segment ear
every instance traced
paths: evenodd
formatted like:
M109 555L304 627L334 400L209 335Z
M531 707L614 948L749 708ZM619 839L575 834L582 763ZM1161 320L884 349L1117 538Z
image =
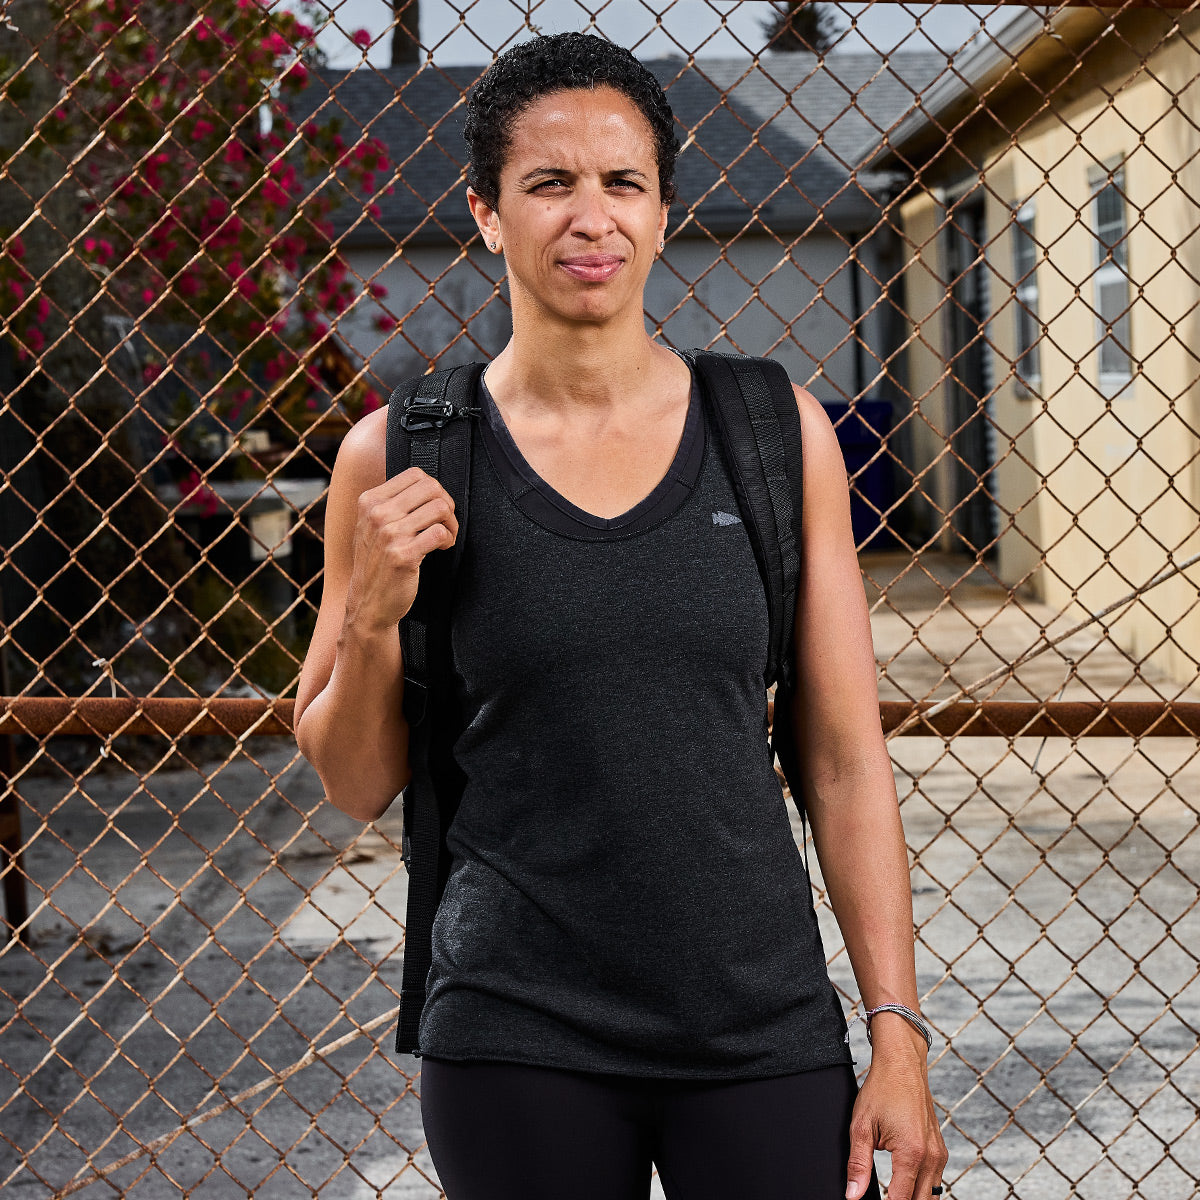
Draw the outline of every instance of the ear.
M500 239L499 213L493 208L473 189L468 187L466 192L469 208L486 245L490 247L494 244L499 245Z
M665 233L668 222L669 204L662 204L658 227L658 240L663 241L665 237Z

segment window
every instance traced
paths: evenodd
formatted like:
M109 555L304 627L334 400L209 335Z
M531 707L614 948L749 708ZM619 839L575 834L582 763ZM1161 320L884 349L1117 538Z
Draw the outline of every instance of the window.
M1035 386L1041 377L1039 352L1040 326L1038 318L1038 290L1036 272L1039 249L1034 237L1034 205L1029 201L1016 212L1012 229L1016 311L1016 352L1015 369L1019 380L1027 386Z
M1110 172L1093 172L1091 179L1092 190L1091 213L1095 240L1094 307L1097 317L1097 340L1099 348L1099 384L1109 395L1121 389L1132 376L1132 361L1130 351L1130 283L1128 271L1127 225L1123 167L1116 167Z

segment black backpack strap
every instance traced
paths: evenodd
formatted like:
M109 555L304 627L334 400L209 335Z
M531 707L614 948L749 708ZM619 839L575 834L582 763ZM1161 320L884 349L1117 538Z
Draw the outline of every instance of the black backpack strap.
M416 600L399 627L404 665L404 716L409 728L408 758L412 777L403 794L403 856L409 875L400 1013L396 1044L398 1052L416 1052L418 1026L432 954L432 925L449 870L444 834L461 795L461 777L450 754L453 699L449 620L454 576L462 551L469 508L469 486L475 391L483 365L474 363L418 377L399 386L390 397L387 427L386 470L388 478L410 467L418 467L441 482L454 500L459 532L452 552L433 551L422 563Z
M778 756L798 811L805 815L793 721L796 684L793 639L801 550L802 486L802 432L794 391L784 369L772 360L693 349L686 354L695 367L717 429L766 591L770 630L766 684L776 683L772 751Z
M793 686L792 637L800 560L800 522L802 507L802 447L800 422L793 388L783 368L773 360L695 350L688 353L695 366L716 425L744 517L766 591L770 625L770 635L766 684L778 681Z

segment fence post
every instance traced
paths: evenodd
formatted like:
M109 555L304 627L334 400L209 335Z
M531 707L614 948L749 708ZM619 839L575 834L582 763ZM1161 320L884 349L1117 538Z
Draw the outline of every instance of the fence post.
M3 876L3 889L8 936L24 940L28 938L27 920L29 912L25 878L22 867L22 837L19 804L11 783L15 772L15 754L12 734L2 734L0 740L0 847ZM11 696L6 645L0 645L0 695ZM0 594L0 628L4 627L3 598Z

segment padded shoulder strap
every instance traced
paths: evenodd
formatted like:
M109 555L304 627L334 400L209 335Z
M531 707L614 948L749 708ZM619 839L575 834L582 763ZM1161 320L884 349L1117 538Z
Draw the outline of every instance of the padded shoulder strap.
M687 353L697 370L727 461L766 590L770 623L770 637L766 684L781 681L792 685L792 637L799 572L802 499L802 447L800 421L793 389L782 366L768 359L696 350Z
M475 390L483 365L474 363L411 379L394 391L390 400L387 426L386 473L389 478L414 465L440 481L454 499L459 531L453 551L434 551L423 560L414 606L400 623L404 676L404 715L409 727L408 752L411 780L404 792L404 856L409 875L401 1001L396 1047L399 1052L418 1051L417 1032L432 955L432 925L449 870L443 835L461 794L461 779L450 754L451 684L452 673L449 620L454 574L461 556L469 510L469 490Z
M805 819L803 785L794 722L796 691L793 638L801 553L803 449L800 420L794 392L784 369L772 360L697 350L688 353L696 368L716 426L764 582L770 622L769 652L765 683L776 683L771 751L777 755L798 813Z
M469 480L473 422L467 418L479 412L472 404L483 363L472 363L413 378L396 388L389 401L387 429L386 472L388 479L410 467L418 467L441 482L454 500L460 533L450 554L435 550L422 564L418 593L412 609L400 625L405 654L405 715L410 724L419 724L424 718L431 682L430 626L448 614L449 589L465 543L465 526L469 512Z

